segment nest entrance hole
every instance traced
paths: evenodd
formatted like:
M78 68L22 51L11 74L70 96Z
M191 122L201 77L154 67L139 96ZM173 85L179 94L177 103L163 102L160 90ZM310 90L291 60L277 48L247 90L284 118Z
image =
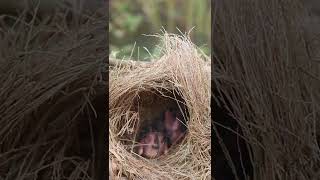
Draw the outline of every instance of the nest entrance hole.
M137 125L135 129L135 134L132 138L132 142L134 142L133 146L137 147L139 141L145 137L148 132L153 131L161 132L167 135L165 126L164 121L165 115L164 115L166 111L176 112L178 114L179 118L178 118L180 125L182 134L180 140L175 144L168 142L169 145L168 150L172 147L177 145L181 143L185 137L187 130L189 115L188 109L185 104L183 98L174 91L169 91L171 92L165 91L167 92L141 92L137 97L134 102L134 106L132 110L139 114L139 120L137 121ZM166 141L170 141L168 138Z

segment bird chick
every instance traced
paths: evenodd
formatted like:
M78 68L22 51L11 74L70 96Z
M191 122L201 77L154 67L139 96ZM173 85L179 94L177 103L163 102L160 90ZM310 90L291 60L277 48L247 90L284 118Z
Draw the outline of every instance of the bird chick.
M182 139L185 133L183 129L182 124L179 120L179 118L177 118L176 113L168 110L164 112L164 122L166 133L166 134L170 140L171 145L173 145L179 143Z
M168 150L168 145L166 141L165 142L165 137L163 133L154 131L151 131L147 133L146 134L140 141L138 145L138 148L137 153L142 156L148 158L154 158L158 157L163 154L166 154Z

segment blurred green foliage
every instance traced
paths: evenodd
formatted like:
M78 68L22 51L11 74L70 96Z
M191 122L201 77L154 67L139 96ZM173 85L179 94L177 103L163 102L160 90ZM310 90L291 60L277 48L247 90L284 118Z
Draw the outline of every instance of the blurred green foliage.
M110 0L110 12L109 31L111 56L118 58L127 58L131 56L132 59L147 60L150 58L150 54L156 56L158 52L156 46L158 43L159 38L143 36L143 34L152 35L160 32L163 27L167 32L180 34L179 30L183 33L187 32L194 28L191 32L191 40L197 45L208 55L210 55L211 31L211 6L209 0L128 0Z

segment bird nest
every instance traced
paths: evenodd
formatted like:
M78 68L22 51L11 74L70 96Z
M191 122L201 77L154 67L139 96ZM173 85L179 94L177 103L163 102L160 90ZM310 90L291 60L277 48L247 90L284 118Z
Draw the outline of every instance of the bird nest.
M211 138L210 93L210 67L205 56L201 54L188 38L169 34L162 36L164 47L162 53L162 57L149 63L142 63L131 66L127 63L124 67L120 63L110 69L109 96L109 162L111 166L109 170L112 178L125 176L129 179L209 179L211 175L210 161L211 162ZM135 145L142 129L148 124L161 121L157 116L169 109L175 109L182 113L184 120L185 134L179 143L171 146L166 153L151 159L140 156L135 150Z

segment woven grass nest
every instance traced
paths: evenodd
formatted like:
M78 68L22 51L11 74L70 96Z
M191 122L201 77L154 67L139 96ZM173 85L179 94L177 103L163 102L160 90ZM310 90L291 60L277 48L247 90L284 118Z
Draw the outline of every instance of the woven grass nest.
M138 63L133 66L127 65L117 65L110 69L110 74L109 91L110 95L109 104L109 162L111 166L109 170L112 179L115 178L126 177L126 179L210 179L211 175L211 128L210 101L210 69L208 58L200 53L196 46L192 43L188 37L165 33L164 35L160 36L163 40L162 57L147 63ZM133 151L133 143L138 133L141 126L151 120L154 116L168 107L179 107L188 111L187 132L181 143L170 148L168 153L154 159L148 159L140 156Z

